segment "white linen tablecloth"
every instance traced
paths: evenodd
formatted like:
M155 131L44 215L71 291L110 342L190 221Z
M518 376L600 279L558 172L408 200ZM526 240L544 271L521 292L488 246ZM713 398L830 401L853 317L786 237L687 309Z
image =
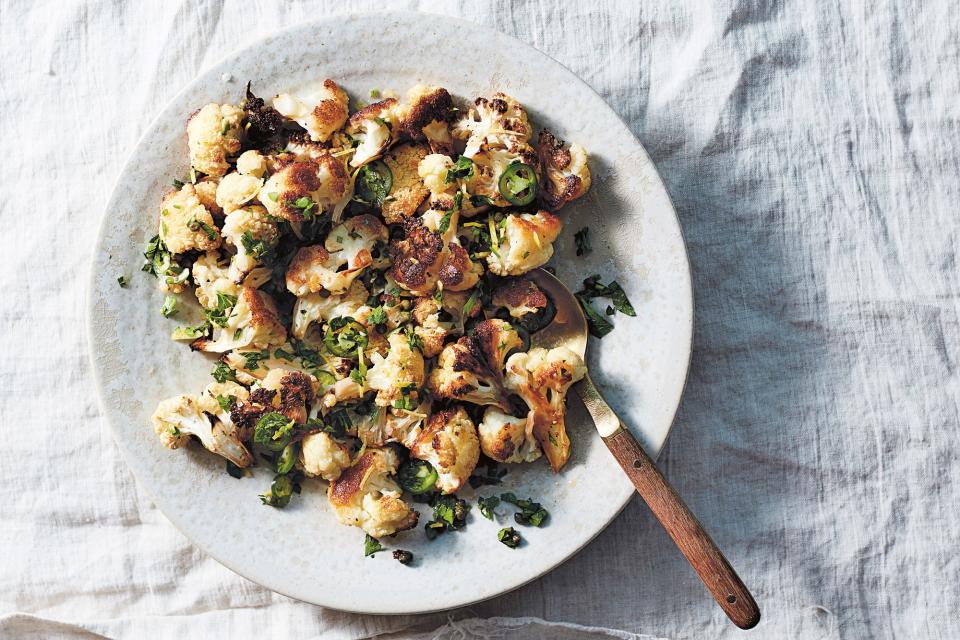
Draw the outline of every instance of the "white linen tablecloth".
M465 610L425 617L371 617L338 613L287 599L238 577L192 546L147 500L120 458L98 408L88 363L84 315L88 265L103 206L125 156L161 106L208 63L275 29L334 12L411 8L458 15L509 33L557 58L600 92L648 149L666 181L686 233L696 286L696 336L691 378L661 466L757 595L764 617L753 638L959 638L960 634L960 469L958 449L958 169L960 134L960 20L955 2L812 3L801 0L726 0L699 3L647 0L641 3L533 2L42 2L1 0L0 10L0 129L3 144L0 251L0 417L0 638L213 637L357 638L387 633L419 638L714 638L739 637L638 499L585 551L547 576L513 593Z

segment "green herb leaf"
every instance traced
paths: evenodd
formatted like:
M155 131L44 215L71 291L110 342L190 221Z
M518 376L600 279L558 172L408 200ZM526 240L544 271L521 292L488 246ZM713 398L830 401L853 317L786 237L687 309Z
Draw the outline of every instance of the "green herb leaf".
M166 295L161 310L161 314L165 317L172 317L178 313L178 299L172 295Z
M520 508L520 512L514 514L515 519L519 524L540 527L549 515L540 503L534 502L532 499L520 500L512 493L507 492L500 495L500 499L504 502L512 504Z
M597 338L602 338L613 330L613 325L590 305L587 299L580 295L575 295L584 312L587 321L590 334Z
M274 202L277 202L279 197L279 193L275 192L270 192L267 194L269 199Z
M635 317L636 313L625 292L616 280L612 281L606 286L599 282L600 275L593 275L583 281L583 289L575 294L587 300L591 300L598 297L610 299L614 308L628 316Z
M270 358L270 352L267 350L257 352L239 352L239 355L245 358L244 368L251 371L257 370L259 368L262 361Z
M367 534L365 538L364 547L364 556L368 557L373 555L377 552L385 550L384 549L380 542L375 538Z
M225 363L221 361L216 364L211 374L216 381L222 383L229 381L235 381L236 379L234 370Z
M178 190L182 188L185 184L184 182L178 179L173 179L172 184L174 188L178 189Z
M378 160L363 166L355 181L357 194L366 202L381 208L393 185L393 178L391 170L383 161Z
M438 225L438 231L441 235L446 233L449 229L450 224L454 210L451 210L444 213Z
M494 520L494 510L500 503L500 499L496 496L491 496L487 498L481 497L478 498L478 502L480 513L489 520Z
M460 155L453 167L448 170L445 182L447 184L453 183L460 179L469 179L474 174L474 164L472 160L467 157Z
M296 422L277 412L268 412L259 418L255 426L253 438L254 442L272 451L277 452L281 451L293 440Z
M367 317L367 323L371 326L386 326L388 319L388 317L384 307L381 305L373 308Z
M404 331L411 349L419 350L423 354L424 346L421 336L408 327L404 327Z
M522 538L519 533L512 527L502 528L498 533L498 540L506 546L512 549L516 549L522 543Z
M129 280L128 279L125 275L122 275L117 278L118 285L122 288L126 288L128 284Z
M232 406L236 401L236 396L231 395L227 396L219 395L219 393L216 397L217 402L221 409L225 412L229 412Z

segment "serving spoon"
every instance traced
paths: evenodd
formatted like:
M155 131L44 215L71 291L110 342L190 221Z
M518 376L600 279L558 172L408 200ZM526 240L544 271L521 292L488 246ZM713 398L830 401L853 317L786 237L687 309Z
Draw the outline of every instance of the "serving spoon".
M695 517L628 429L604 400L587 373L573 388L583 402L603 440L638 492L678 547L717 602L734 624L743 629L753 628L760 620L760 611L754 599L737 574ZM527 274L552 300L556 308L556 315L551 323L531 336L532 345L546 348L565 347L585 358L589 326L576 299L562 282L547 271L536 269Z

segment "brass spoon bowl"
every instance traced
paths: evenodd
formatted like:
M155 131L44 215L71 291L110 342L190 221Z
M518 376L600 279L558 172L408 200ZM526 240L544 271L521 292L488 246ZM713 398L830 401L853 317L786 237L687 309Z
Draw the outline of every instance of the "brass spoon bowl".
M573 388L583 402L604 442L655 516L666 530L719 605L737 626L744 629L754 628L760 620L760 611L754 599L735 571L688 508L632 434L605 401L587 373ZM556 308L556 316L548 326L531 336L531 345L546 348L563 346L585 358L588 336L588 325L576 298L563 283L547 271L537 269L527 274L553 302Z

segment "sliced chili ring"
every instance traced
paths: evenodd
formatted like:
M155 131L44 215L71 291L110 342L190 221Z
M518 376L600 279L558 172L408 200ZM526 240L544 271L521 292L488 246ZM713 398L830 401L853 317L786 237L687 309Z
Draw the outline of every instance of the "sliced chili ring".
M368 338L366 327L351 317L338 317L332 319L328 324L323 340L326 347L331 353L340 357L351 358L355 357L358 347L362 348L367 346Z
M499 192L507 201L516 206L523 206L531 203L535 199L537 191L537 176L534 168L521 162L514 162L505 169L499 180Z

